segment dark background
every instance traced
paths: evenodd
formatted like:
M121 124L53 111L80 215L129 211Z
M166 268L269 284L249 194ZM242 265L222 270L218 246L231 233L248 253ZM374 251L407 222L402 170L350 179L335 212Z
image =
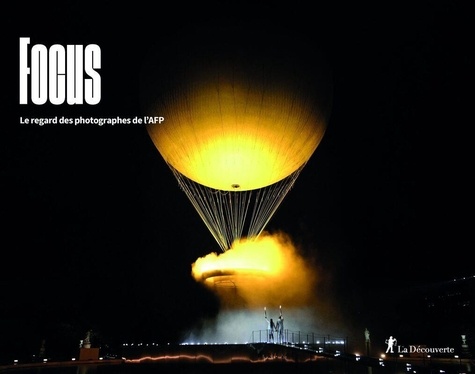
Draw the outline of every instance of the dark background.
M204 316L217 314L219 306L214 297L191 278L191 263L219 247L180 188L141 125L102 126L20 125L20 116L131 117L143 115L141 104L141 66L152 50L168 63L181 56L167 54L165 46L194 41L224 48L228 40L255 33L274 42L277 34L305 40L324 52L332 69L334 92L330 122L325 137L266 229L288 232L305 255L317 264L323 275L321 289L355 329L341 333L362 339L365 326L382 342L390 332L403 338L449 345L465 329L473 334L473 315L456 303L429 317L426 296L444 294L453 284L473 302L473 281L453 280L475 275L472 252L472 165L470 161L473 89L472 20L467 9L453 1L317 3L291 2L286 4L208 1L191 6L187 4L161 5L69 2L17 6L16 10L4 15L3 50L2 148L2 250L0 274L0 327L3 356L36 353L43 338L50 344L50 351L75 345L92 328L99 343L113 346L123 341L179 342L182 334ZM33 44L98 44L102 51L102 100L98 106L18 105L18 39L29 35Z

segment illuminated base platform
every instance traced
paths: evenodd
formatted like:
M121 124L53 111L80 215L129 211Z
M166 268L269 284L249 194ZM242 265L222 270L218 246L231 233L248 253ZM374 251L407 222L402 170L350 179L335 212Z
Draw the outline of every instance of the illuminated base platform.
M130 348L124 363L131 366L136 365L152 366L158 364L171 368L180 365L191 365L195 368L203 368L203 372L208 372L212 366L218 368L217 372L221 373L220 368L242 369L242 372L253 373L268 373L271 367L273 373L296 372L304 373L361 374L410 373L431 374L438 372L448 374L457 374L475 372L475 361L471 358L432 358L431 360L407 357L403 358L389 357L384 360L380 358L362 356L334 351L323 352L319 349L312 349L312 345L300 344L249 343L245 344L205 344L144 347Z
M60 367L62 374L111 374L115 373L128 374L160 373L228 373L230 370L243 373L297 373L338 374L400 374L407 373L432 374L436 373L455 374L475 372L475 361L471 358L461 358L456 360L448 358L433 358L429 361L412 358L393 358L382 360L377 358L334 352L319 352L304 346L292 346L269 343L249 343L247 344L220 344L144 346L126 348L122 359L113 360L67 361L0 366L0 373L14 372L20 374L37 373L31 369L41 367L41 374L57 374Z

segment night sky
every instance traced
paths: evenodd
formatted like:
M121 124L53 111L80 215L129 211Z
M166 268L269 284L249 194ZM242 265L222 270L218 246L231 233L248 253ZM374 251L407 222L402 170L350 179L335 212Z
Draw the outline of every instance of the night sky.
M333 72L333 104L329 125L323 140L266 229L286 232L322 275L321 291L358 332L371 323L385 334L395 313L387 314L393 300L410 290L474 274L475 268L468 255L472 247L472 192L469 132L472 122L473 63L471 21L468 10L452 1L388 2L360 2L307 5L296 1L280 5L261 2L230 2L206 1L199 5L148 6L130 3L103 2L99 11L78 1L49 7L41 4L29 5L10 13L2 37L4 72L2 139L2 251L0 277L0 318L1 344L12 349L35 350L45 336L82 336L91 328L105 341L176 341L202 317L215 315L220 307L215 297L191 278L191 265L197 258L220 249L149 138L144 126L137 125L44 125L21 125L20 117L132 117L144 115L141 103L141 67L151 51L168 63L184 57L167 53L169 46L198 40L214 47L255 34L273 41L279 35L306 41L324 51ZM102 51L102 100L97 106L18 105L18 39L29 35L33 44L98 44Z

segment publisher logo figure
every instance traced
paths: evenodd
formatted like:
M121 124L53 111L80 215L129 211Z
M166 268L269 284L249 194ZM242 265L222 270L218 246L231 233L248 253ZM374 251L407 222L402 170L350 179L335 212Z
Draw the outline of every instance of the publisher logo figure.
M387 344L387 348L386 353L394 353L393 349L396 344L397 344L397 340L391 336L390 335L389 339L386 339L385 342Z

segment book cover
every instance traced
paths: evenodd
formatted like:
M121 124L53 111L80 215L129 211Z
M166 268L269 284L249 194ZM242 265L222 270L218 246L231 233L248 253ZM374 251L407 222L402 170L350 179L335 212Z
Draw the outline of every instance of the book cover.
M272 343L285 346L311 344L313 348L377 358L437 354L471 360L474 343L474 267L470 255L470 226L471 190L469 140L472 66L470 22L467 10L455 2L422 2L412 5L375 3L323 4L207 1L193 4L90 3L74 2L14 4L14 11L4 12L2 57L4 77L2 108L2 255L0 277L0 366L49 358L54 361L69 360L84 348L85 337L101 356L137 358L150 352L143 347L187 344ZM282 330L268 329L270 319L281 322Z

